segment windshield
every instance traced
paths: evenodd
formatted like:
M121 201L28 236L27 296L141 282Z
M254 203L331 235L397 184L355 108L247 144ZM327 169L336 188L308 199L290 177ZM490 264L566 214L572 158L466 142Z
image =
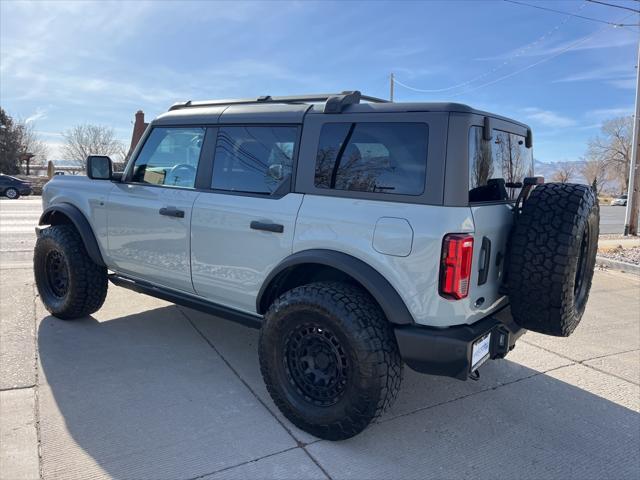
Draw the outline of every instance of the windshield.
M492 130L492 139L488 141L483 139L483 127L475 126L469 130L469 202L484 202L511 201L516 199L520 190L520 184L526 176L533 176L533 164L532 149L525 146L525 137L508 132L497 130Z

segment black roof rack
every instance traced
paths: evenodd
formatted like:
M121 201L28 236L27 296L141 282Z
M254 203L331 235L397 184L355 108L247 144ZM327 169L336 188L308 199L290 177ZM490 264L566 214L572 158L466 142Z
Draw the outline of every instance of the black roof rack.
M360 91L344 91L340 93L320 94L313 94L289 96L262 96L252 99L237 99L223 100L201 101L190 101L176 103L169 108L169 111L177 110L185 108L224 105L232 105L278 103L300 104L316 102L325 102L323 113L340 113L347 105L360 103L360 100L375 103L388 103L389 101L380 98L362 95Z

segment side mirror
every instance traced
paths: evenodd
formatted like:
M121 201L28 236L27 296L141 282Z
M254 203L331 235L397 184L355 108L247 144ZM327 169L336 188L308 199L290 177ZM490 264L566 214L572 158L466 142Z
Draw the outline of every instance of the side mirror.
M268 173L267 171L268 176L278 181L282 180L284 177L284 168L282 164L273 164L268 167Z
M113 173L112 161L109 156L93 155L89 155L87 158L87 175L90 179L101 180L111 180Z

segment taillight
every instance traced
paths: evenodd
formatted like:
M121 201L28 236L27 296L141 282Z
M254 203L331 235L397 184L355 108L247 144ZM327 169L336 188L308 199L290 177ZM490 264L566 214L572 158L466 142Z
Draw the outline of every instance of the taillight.
M441 296L457 300L467 297L469 289L473 251L473 236L464 234L447 234L444 239L441 259L440 276L440 284L439 288Z

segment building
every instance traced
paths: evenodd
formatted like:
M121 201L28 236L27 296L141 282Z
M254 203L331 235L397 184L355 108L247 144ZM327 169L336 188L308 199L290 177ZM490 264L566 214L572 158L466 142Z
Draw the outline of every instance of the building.
M144 113L142 110L138 110L135 115L135 119L133 129L130 147L125 159L125 163L127 162L131 155L141 138L144 132L148 125L145 121L144 117Z

